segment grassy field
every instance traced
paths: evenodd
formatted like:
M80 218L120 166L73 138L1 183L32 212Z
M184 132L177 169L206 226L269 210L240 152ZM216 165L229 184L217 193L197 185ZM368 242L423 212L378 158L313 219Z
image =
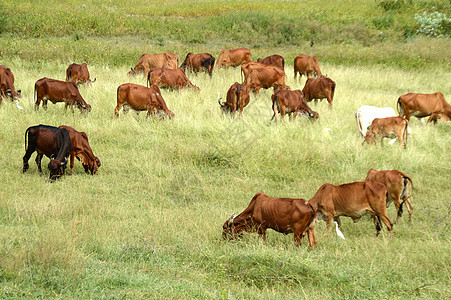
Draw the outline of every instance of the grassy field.
M126 81L146 85L143 77L129 78L126 74L142 52L173 51L183 59L188 51L207 51L217 56L222 47L250 46L254 58L278 53L287 58L287 82L293 89L302 88L306 80L293 81L292 57L302 53L311 54L307 38L274 44L262 39L257 25L251 42L237 35L227 42L217 26L204 34L213 41L189 42L172 32L186 18L201 25L203 15L209 22L233 20L240 16L271 16L273 22L300 13L306 7L290 1L276 2L286 9L274 14L270 1L197 1L190 5L182 1L153 2L148 8L141 0L128 7L123 1L93 1L84 7L77 2L66 2L89 15L62 20L71 10L55 1L45 1L53 9L37 8L32 0L14 8L14 1L0 4L2 12L9 11L0 21L0 63L13 69L17 89L22 89L21 111L12 103L4 101L0 113L0 298L102 298L309 299L320 297L331 299L449 299L451 250L449 220L451 205L451 128L449 122L427 127L412 118L407 150L401 150L397 144L371 147L363 146L355 125L354 110L363 105L388 106L395 108L396 98L407 92L442 92L449 103L451 98L449 39L413 38L406 40L396 33L402 26L415 28L408 18L421 8L441 7L441 1L352 1L354 6L345 6L355 16L348 19L345 8L337 4L327 9L324 1L302 1L303 5L316 4L317 24L336 28L358 24L373 34L371 18L381 17L385 12L380 3L406 5L397 12L403 22L394 17L387 41L365 46L355 40L342 43L328 39L316 47L323 73L328 74L337 84L333 110L324 101L310 106L321 115L317 123L311 123L304 119L276 124L271 121L271 91L263 91L245 108L242 119L221 114L217 99L218 91L224 96L229 86L240 79L239 69L214 71L213 76L187 74L201 90L161 91L168 106L175 114L175 119L160 121L130 112L113 121L117 87ZM364 179L369 168L402 170L414 180L413 222L409 223L406 214L394 227L393 237L389 240L386 228L378 238L368 216L355 225L350 218L342 218L345 241L326 233L324 221L316 224L317 248L311 252L305 239L301 247L295 247L292 234L285 236L269 230L266 243L253 233L236 242L222 241L222 224L233 212L240 213L258 191L274 196L310 199L324 182L340 184ZM87 133L92 149L102 162L98 176L85 175L81 164L76 160L74 174L52 183L48 183L47 158L43 159L44 176L39 174L32 155L29 172L22 174L22 158L25 153L24 131L36 124L68 125ZM89 114L65 112L62 104L49 104L48 110L34 111L33 84L43 76L63 80L67 66L75 60L87 61L91 76L98 80L89 87L80 87L80 92L93 109ZM145 34L155 16L168 26ZM125 15L138 15L142 16L127 24ZM389 218L396 219L395 207L388 207ZM104 22L90 29L82 22ZM414 70L414 60L426 68ZM32 28L39 25L39 34L34 35ZM23 24L21 31L13 24ZM246 19L237 23L245 27Z

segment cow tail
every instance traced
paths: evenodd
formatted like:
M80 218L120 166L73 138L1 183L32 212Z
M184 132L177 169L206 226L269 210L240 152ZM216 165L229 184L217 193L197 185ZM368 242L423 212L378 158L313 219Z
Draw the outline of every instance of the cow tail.
M240 93L240 88L238 88L235 90L236 98L236 107L239 108L240 99L240 95L239 91Z
M308 202L307 201L307 205L312 209L312 214L308 224L310 227L310 225L314 220L316 216L316 212L312 205Z
M332 81L331 86L331 99L335 98L334 97L335 87L336 85L334 81Z
M404 112L402 108L401 102L401 98L398 98L397 105L397 111L399 116L403 116L404 118ZM400 114L402 113L403 115Z
M274 112L274 109L277 102L277 93L274 93L274 100L272 104L272 108L273 112ZM271 121L274 120L274 119L276 115L275 113L274 113L272 119L271 117Z
M404 148L408 147L407 146L407 132L408 126L408 122L405 118L405 125L403 133Z
M149 71L147 75L147 87L150 87L150 81L151 71Z
M357 111L356 110L355 115L356 121L359 132L359 134L363 136L363 131L361 127L359 112Z
M25 133L25 151L27 151L27 138L30 128L27 128L26 132Z

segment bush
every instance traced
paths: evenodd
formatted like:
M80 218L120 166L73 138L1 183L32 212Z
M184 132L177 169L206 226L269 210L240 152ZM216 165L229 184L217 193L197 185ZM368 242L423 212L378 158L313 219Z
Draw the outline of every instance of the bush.
M417 33L422 34L428 36L434 37L451 36L451 19L448 19L445 14L439 13L438 11L428 14L424 11L422 15L415 14L415 19L420 28L417 31Z

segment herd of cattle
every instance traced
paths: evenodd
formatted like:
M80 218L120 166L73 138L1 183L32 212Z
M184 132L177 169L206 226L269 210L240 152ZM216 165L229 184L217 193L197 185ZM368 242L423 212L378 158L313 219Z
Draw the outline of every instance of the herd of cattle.
M113 113L116 119L121 108L126 112L131 108L136 111L147 111L147 115L166 115L172 118L174 114L165 103L160 88L180 89L186 87L199 90L187 77L185 71L198 72L203 71L212 76L213 69L241 66L242 83L234 82L227 91L225 102L218 101L222 110L234 114L238 111L240 115L249 103L251 91L258 95L260 89L274 88L272 100L273 119L277 120L278 113L283 118L288 113L294 120L298 114L314 121L319 118L318 113L310 109L307 103L313 100L327 99L331 110L336 84L333 80L322 74L316 56L299 55L294 60L294 77L308 77L303 90L292 90L285 83L285 62L283 56L275 55L252 62L250 50L245 47L231 50L222 50L217 60L209 53L196 54L189 53L179 68L177 54L169 52L157 54L144 53L134 68L128 72L129 77L139 74L147 76L147 86L130 83L120 85L117 89L117 105ZM366 213L371 212L378 235L383 222L391 235L393 224L387 216L386 208L393 201L398 212L397 220L402 214L404 203L411 219L413 209L409 199L412 193L413 186L411 178L402 172L395 170L378 171L371 169L364 181L339 185L323 184L311 200L270 197L262 193L256 194L247 208L237 216L233 215L223 224L223 237L234 238L247 231L259 232L265 239L267 227L285 234L294 233L295 242L299 245L303 236L308 235L309 244L313 248L316 243L314 232L315 219L326 220L329 231L334 221L341 230L340 216L349 216L356 222ZM355 112L358 131L369 145L379 139L397 137L401 146L406 146L407 134L411 132L408 125L411 115L420 118L431 116L426 123L451 120L451 108L441 92L431 94L421 94L411 93L400 96L397 102L398 115L393 108L381 108L364 105ZM50 158L49 168L51 181L64 174L69 155L71 175L75 157L82 162L86 173L95 174L101 165L100 161L93 153L86 134L67 126L58 127L39 125L30 127L25 132L26 153L23 159L23 173L29 168L28 162L32 154L37 150L36 163L40 172L43 154ZM41 101L45 110L48 102L65 102L65 108L77 106L81 112L91 110L91 106L81 96L77 85L92 83L86 63L70 65L66 72L66 81L44 78L37 80L34 87L35 109L39 108ZM21 91L14 88L14 75L8 67L0 65L0 105L3 98L18 100L21 96Z

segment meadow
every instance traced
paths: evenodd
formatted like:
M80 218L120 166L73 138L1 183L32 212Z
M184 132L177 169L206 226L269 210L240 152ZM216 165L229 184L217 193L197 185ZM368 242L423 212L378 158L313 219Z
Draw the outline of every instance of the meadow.
M259 14L280 21L303 10L291 1L278 1L288 6L279 14L270 14L270 1L235 2L229 1L197 1L192 6L180 1L153 2L153 6L164 9L157 14L150 7L141 14L166 16L166 26L151 37L143 33L148 25L141 17L131 25L126 22L108 23L112 15L122 19L146 6L138 0L132 8L119 1L91 1L97 9L113 8L95 28L76 25L102 20L96 9L87 17L74 17L63 22L57 14L26 2L0 22L0 63L11 68L16 78L15 87L22 90L21 111L12 102L4 101L0 109L0 292L1 298L35 298L306 299L321 297L328 299L449 299L451 249L449 224L451 185L451 123L426 126L412 117L407 149L394 145L362 146L353 112L362 105L395 107L397 97L408 92L430 93L441 91L449 103L451 98L449 38L433 39L421 37L400 41L399 28L415 25L393 21L388 41L367 47L352 37L354 43L329 40L315 47L323 71L337 83L333 109L329 110L326 101L310 105L321 117L314 124L302 118L277 124L272 121L270 89L252 97L241 118L223 114L217 101L218 91L223 97L231 84L240 80L239 69L215 70L211 79L205 74L187 74L201 90L161 91L166 102L175 115L173 119L146 119L145 113L121 112L117 120L113 119L117 87L126 81L146 85L143 77L128 77L127 73L142 52L174 51L182 60L187 52L209 51L217 58L221 47L248 46L254 58L277 53L286 57L287 85L300 90L306 82L293 80L292 58L301 53L312 54L307 37L275 44L265 41L255 47L260 36L256 28L252 42L239 35L225 41L219 29L211 30L211 41L188 42L171 31L184 20L181 16L200 22L199 5L212 21L236 20L238 14L250 18ZM346 241L326 232L324 221L316 225L317 248L311 252L305 239L300 247L294 246L293 235L285 236L270 230L266 243L255 234L248 234L238 241L223 241L222 224L233 212L238 213L245 209L255 193L260 192L273 196L310 199L323 183L339 184L363 180L370 169L400 169L413 179L413 221L409 224L407 212L394 227L393 236L390 240L385 227L377 238L372 221L367 216L355 224L348 218L341 218ZM47 157L43 159L44 175L39 175L32 155L29 172L22 174L22 158L25 153L24 134L27 128L36 124L68 125L87 133L91 147L102 163L98 175L87 175L76 160L73 175L48 183ZM33 84L43 76L63 80L67 66L74 61L87 61L91 76L98 79L90 86L80 86L80 92L93 109L90 113L65 112L63 105L49 103L47 111L34 109ZM374 28L364 22L373 18L381 18L384 12L367 18L374 1L355 1L355 19L343 16L345 9L336 4L334 12L320 5L314 12L331 21L328 27L337 28L347 22L359 24L371 33ZM441 1L401 1L408 7L398 13L404 18L422 3L428 8ZM55 19L52 27L37 17L40 13ZM388 216L394 221L396 213L393 203L388 209ZM21 32L11 22L26 25ZM340 61L332 57L335 53L347 58ZM57 1L46 1L63 11ZM237 6L254 13L236 12ZM13 1L0 6L5 11Z

